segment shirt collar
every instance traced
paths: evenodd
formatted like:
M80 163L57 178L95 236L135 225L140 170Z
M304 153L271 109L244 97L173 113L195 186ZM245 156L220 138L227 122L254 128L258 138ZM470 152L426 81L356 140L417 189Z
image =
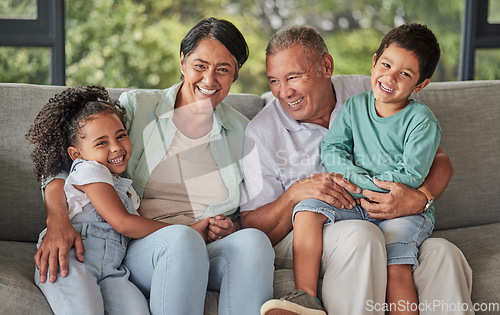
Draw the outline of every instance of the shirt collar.
M277 110L282 123L285 128L290 131L299 131L305 129L319 129L324 128L323 126L313 123L303 123L299 122L292 117L283 107L276 97L273 101L274 101L274 106L275 106Z

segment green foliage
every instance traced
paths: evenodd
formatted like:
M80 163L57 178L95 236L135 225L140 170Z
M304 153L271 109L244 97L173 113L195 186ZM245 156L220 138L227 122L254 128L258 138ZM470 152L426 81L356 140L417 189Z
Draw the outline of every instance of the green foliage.
M2 0L0 3L0 19L5 17L10 18L31 18L36 17L37 13L36 2L38 0Z
M238 1L222 0L141 0L98 0L72 1L66 0L66 41L67 85L100 84L109 87L166 88L180 80L179 51L180 42L190 28L203 18L214 16L232 21L244 34L250 49L250 55L231 91L261 94L268 90L265 68L265 47L272 34L281 27L294 24L308 24L314 26L323 35L335 62L335 74L369 74L373 55L385 33L396 25L407 22L416 22L426 24L434 31L441 45L442 57L433 81L457 80L464 1L460 0L441 1L433 0L406 1L402 0L242 0ZM47 84L49 58L45 50L22 49L0 48L0 80L4 82L26 82ZM480 53L476 69L479 78L499 78L497 67L491 67L492 62L498 63L498 49L496 52ZM0 5L0 16L6 10L17 12L34 0L3 0L4 6Z
M0 82L32 83L41 84L50 84L50 49L46 48L29 48L7 47L0 47Z

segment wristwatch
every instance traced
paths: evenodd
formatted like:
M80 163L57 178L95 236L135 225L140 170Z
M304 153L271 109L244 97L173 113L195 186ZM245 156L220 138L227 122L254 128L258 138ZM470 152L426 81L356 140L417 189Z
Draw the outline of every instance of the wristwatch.
M426 195L427 201L426 205L424 206L423 213L426 213L432 206L434 202L434 198L428 190L422 187L421 187L417 189L422 192Z
M428 200L423 210L423 213L425 213L430 209L434 202L434 197L433 197L429 200Z

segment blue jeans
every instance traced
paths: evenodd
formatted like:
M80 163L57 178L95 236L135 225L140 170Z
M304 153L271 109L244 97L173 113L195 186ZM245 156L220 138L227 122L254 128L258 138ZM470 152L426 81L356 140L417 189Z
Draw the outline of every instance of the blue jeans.
M274 251L267 236L259 230L251 229L244 229L207 245L196 231L188 226L172 225L157 231L142 239L135 240L130 243L124 263L131 271L131 279L150 301L151 314L203 314L206 290L220 291L219 314L258 314L262 304L273 296Z
M384 234L386 244L387 260L387 265L400 264L411 264L415 269L418 265L418 248L426 238L428 238L434 227L430 218L425 214L419 214L386 220L376 220L371 218L364 208L358 205L352 209L338 209L325 202L314 199L308 199L301 202L294 207L293 218L295 218L295 214L300 211L308 211L320 213L327 217L325 224L333 223L337 221L346 220L363 220L371 222L378 226Z
M81 263L77 260L74 249L71 250L68 260L69 266L68 276L64 278L59 277L55 283L46 282L40 283L38 270L35 271L35 282L44 294L52 309L55 314L115 314L149 314L149 309L147 301L144 296L139 290L129 279L130 274L129 269L122 264L126 251L129 239L121 235L109 226L98 214L93 208L88 208L83 212L78 214L72 220L73 226L81 234L85 250L85 262Z

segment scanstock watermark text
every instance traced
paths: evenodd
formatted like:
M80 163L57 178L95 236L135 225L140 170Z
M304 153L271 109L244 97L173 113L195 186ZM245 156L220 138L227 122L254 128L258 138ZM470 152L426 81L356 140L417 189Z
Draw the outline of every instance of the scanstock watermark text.
M475 303L471 304L460 301L454 302L448 302L441 300L434 300L417 303L411 303L402 300L397 303L377 303L371 300L366 300L366 311L371 312L403 311L436 312L436 314L447 312L465 312L470 311L479 312L477 311L486 312L500 312L500 303Z

